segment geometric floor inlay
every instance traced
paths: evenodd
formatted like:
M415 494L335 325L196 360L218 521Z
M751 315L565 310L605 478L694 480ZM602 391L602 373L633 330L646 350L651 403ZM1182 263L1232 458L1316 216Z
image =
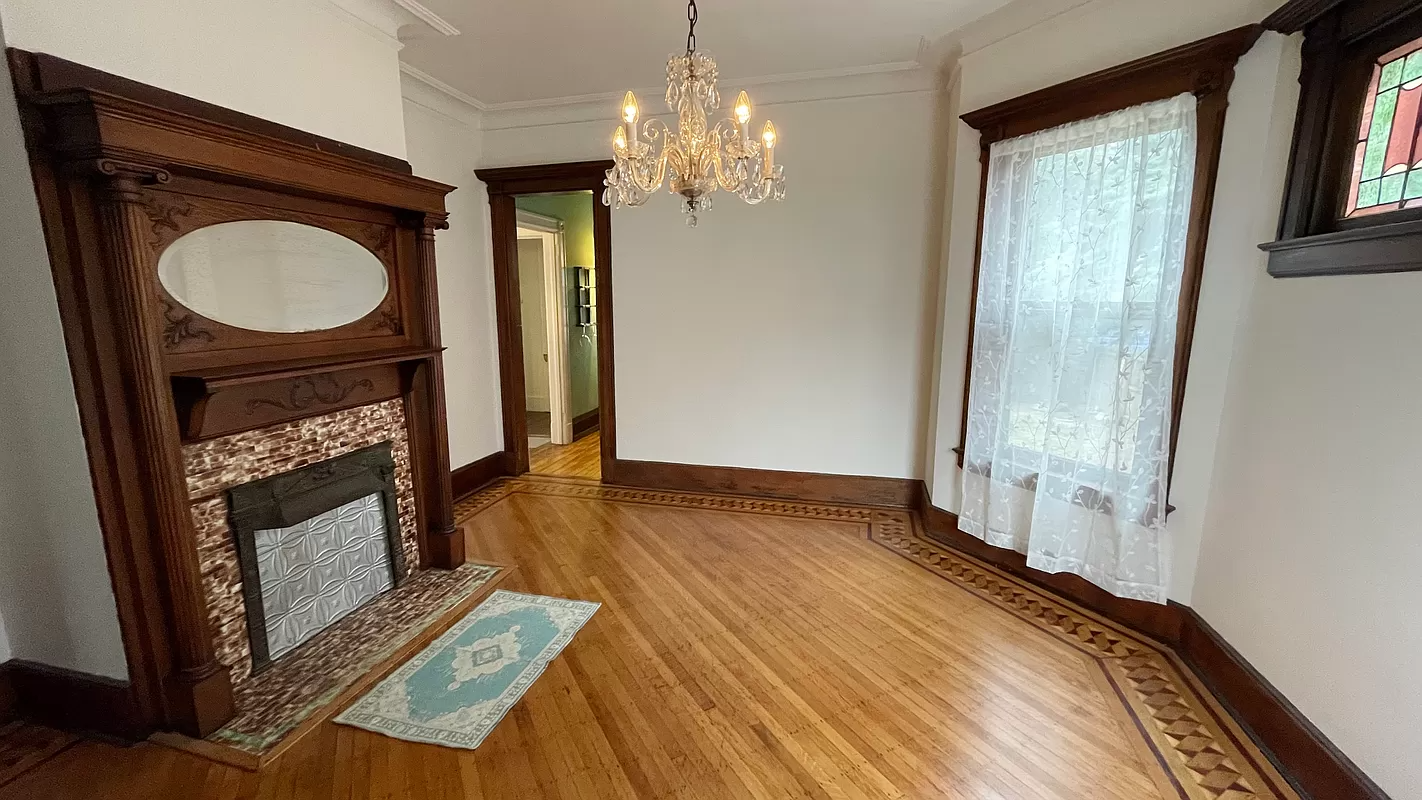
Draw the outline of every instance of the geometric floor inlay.
M1099 667L1182 800L1298 800L1299 796L1169 648L983 563L922 537L916 515L908 511L616 487L571 480L526 477L499 481L456 504L455 518L462 521L517 493L589 498L614 502L660 505L864 523L867 539L919 565L942 578L1042 630L1092 659Z

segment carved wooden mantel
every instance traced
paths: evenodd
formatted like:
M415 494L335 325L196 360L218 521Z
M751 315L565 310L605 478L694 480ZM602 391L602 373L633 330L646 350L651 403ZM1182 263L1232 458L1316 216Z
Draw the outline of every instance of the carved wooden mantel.
M435 232L448 226L443 199L452 187L415 177L406 163L136 83L49 56L13 50L9 53L58 296L129 669L133 735L164 728L204 737L230 719L235 709L229 672L214 655L182 457L183 444L401 397L408 422L422 566L453 568L464 561L462 532L453 523L434 249ZM158 281L157 258L176 238L212 224L259 219L295 222L330 230L364 246L385 266L389 289L378 306L361 319L329 330L270 334L226 325L182 306Z

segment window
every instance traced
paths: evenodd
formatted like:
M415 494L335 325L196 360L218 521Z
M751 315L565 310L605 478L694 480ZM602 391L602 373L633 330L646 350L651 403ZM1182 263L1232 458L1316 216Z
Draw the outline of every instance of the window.
M1291 0L1265 21L1266 27L1286 33L1305 31L1298 119L1277 241L1260 246L1269 253L1269 274L1279 277L1408 271L1422 269L1422 0L1353 0L1329 3Z
M1343 216L1354 217L1422 206L1422 148L1418 147L1422 134L1422 70L1422 38L1377 59L1364 102L1350 185L1349 200Z
M1075 573L1119 596L1164 603L1169 548L1163 541L1168 480L1189 352L1228 93L1237 59L1255 43L1262 29L1250 26L964 115L963 120L981 132L983 167L978 249L959 463L964 467L959 527L989 544L1021 551L1035 570Z

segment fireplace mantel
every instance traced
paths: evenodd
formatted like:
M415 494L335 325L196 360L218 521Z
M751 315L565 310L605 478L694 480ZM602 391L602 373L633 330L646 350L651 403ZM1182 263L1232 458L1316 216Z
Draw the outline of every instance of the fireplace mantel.
M351 356L229 366L172 373L173 394L183 441L189 443L399 397L409 391L418 372L443 352L439 348L413 347L374 355L356 354Z
M8 54L49 251L127 661L132 715L120 732L134 736L165 728L203 737L230 719L234 712L231 672L216 656L187 487L183 450L228 436L396 402L406 427L420 567L452 568L464 562L463 534L453 523L434 247L435 231L448 227L444 197L453 187L413 176L409 164L59 59L12 49ZM160 259L178 239L210 227L259 221L285 224L335 240L361 260L368 276L384 269L382 296L369 291L374 307L348 322L274 329L209 318L175 296L159 272ZM360 275L335 263L326 287L355 286ZM226 275L249 279L228 260Z

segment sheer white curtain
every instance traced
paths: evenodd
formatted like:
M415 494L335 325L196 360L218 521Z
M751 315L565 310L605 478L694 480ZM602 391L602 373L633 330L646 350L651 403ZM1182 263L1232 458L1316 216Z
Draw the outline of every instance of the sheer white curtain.
M1164 528L1174 354L1196 146L1196 99L1188 94L994 144L991 148L971 368L960 528L990 544L1026 553L1029 567L1077 574L1119 596L1163 603L1166 599L1170 552Z

